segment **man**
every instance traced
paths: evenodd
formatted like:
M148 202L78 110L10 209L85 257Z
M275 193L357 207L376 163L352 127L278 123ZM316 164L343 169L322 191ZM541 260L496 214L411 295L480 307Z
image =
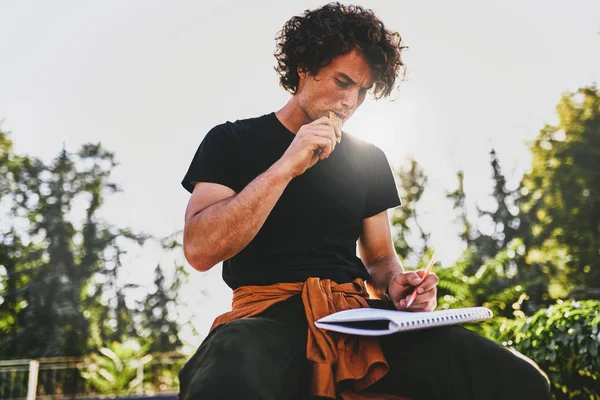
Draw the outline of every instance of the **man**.
M204 272L223 260L223 279L234 290L233 311L218 318L209 335L180 373L181 399L248 399L359 398L468 399L549 399L547 382L534 368L498 345L458 326L391 335L380 339L333 334L315 328L313 321L327 314L349 308L375 306L406 310L406 297L416 287L419 293L409 311L426 311L435 309L438 277L433 273L422 281L423 271L405 272L392 246L387 210L400 204L390 167L382 150L341 131L335 119L348 120L362 103L370 90L376 97L389 96L404 65L401 60L402 42L399 34L388 31L371 10L332 3L288 20L280 34L276 54L281 85L293 95L287 104L277 112L214 127L203 140L182 183L192 194L185 215L184 249L187 260L196 269ZM365 280L374 295L388 300L369 300ZM360 258L356 256L357 241Z

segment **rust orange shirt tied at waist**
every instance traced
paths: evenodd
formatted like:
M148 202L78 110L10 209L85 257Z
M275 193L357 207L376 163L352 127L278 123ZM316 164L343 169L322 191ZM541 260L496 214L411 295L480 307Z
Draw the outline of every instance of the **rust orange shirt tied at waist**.
M288 283L280 283L268 286L243 286L234 291L232 310L216 318L210 330L220 325L238 319L257 315L271 306L287 299L294 295L301 294L308 323L307 358L310 364L310 395L336 399L336 392L342 382L350 382L354 390L350 393L337 393L344 399L401 399L400 397L370 393L359 393L386 375L389 368L377 338L371 337L347 335L318 329L313 322L334 312L348 309L369 307L367 302L368 294L363 279L357 279L350 283L337 284L329 279L309 278L306 282Z

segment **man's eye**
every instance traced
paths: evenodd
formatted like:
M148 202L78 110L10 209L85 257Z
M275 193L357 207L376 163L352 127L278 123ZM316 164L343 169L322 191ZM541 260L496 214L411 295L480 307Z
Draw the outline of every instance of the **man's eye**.
M339 86L343 88L344 88L348 87L349 83L347 82L343 82L339 80L336 80L336 81L338 85Z

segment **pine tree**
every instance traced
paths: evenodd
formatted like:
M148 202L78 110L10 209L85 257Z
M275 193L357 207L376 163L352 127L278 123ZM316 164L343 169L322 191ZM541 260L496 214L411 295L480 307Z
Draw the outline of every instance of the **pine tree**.
M90 328L101 324L98 310L105 307L102 288L109 284L118 289L117 278L120 264L106 257L107 254L120 254L123 241L132 240L140 244L145 240L144 235L134 234L126 229L120 229L97 219L96 215L105 195L117 190L117 186L107 180L115 164L113 154L104 150L100 145L85 145L75 155L64 150L48 165L33 157L21 157L13 154L7 135L1 135L0 169L7 172L2 178L4 200L10 205L6 221L15 221L7 230L1 232L0 251L5 272L0 269L0 296L9 300L0 305L0 328L3 334L0 343L1 357L75 356L85 354L94 343L90 338ZM77 198L89 201L83 227L79 228L71 218L71 208Z
M452 200L453 208L458 213L457 220L461 225L461 229L459 235L462 240L470 247L472 243L472 231L473 229L468 217L468 213L466 201L466 195L464 191L464 171L458 171L457 173L458 185L455 191L446 191L446 197Z
M559 121L556 126L547 125L540 132L531 147L533 158L531 171L524 177L522 184L523 197L519 204L527 225L521 231L528 253L528 262L542 264L545 272L553 277L553 296L566 296L571 291L579 297L600 296L600 267L598 250L600 246L600 118L600 91L594 86L583 88L574 93L565 94L557 107Z
M159 263L154 270L154 282L155 290L147 295L143 302L140 302L141 314L141 332L148 347L148 353L163 353L178 350L182 344L178 336L179 326L173 313L173 309L178 300L178 292L181 282L175 270L175 278L171 284L167 284L162 268Z
M420 259L425 253L429 247L429 241L430 233L425 232L419 221L418 213L416 208L422 196L427 184L427 178L423 170L414 159L408 159L408 167L403 167L397 172L398 188L399 194L402 201L402 206L396 208L393 212L391 222L394 232L394 245L397 253L401 259L413 258Z
M464 227L461 236L466 243L472 254L471 265L466 272L470 274L475 273L484 262L495 257L499 251L506 249L509 243L518 236L518 229L521 224L518 207L519 195L519 188L512 190L507 188L505 176L502 172L499 160L494 148L490 152L490 162L492 170L492 177L494 184L492 194L495 205L492 210L485 210L477 207L479 222L491 225L492 231L489 235L483 231L478 224L473 230L468 221L464 204L464 192L462 188L462 180L459 174L459 189L447 196L455 200L455 209L458 209ZM516 271L503 271L506 273L515 275Z

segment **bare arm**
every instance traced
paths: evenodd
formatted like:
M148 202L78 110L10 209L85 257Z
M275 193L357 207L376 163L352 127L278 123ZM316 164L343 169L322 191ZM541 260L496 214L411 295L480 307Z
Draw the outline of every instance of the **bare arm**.
M438 277L433 272L423 281L421 277L424 271L411 271L405 272L393 246L387 211L363 220L359 240L359 250L360 256L370 275L369 285L380 299L389 286L388 292L396 308L405 310L405 297L417 286L424 291L418 294L417 298L410 308L411 311L430 311L436 308L437 300L437 289Z
M221 185L205 183L197 183L186 212L186 220L184 232L184 252L189 263L195 268L201 271L206 271L219 262L236 254L244 248L255 237L291 179L290 174L286 174L279 165L274 165L249 184L237 195L233 190ZM205 200L221 193L230 195L205 208L201 204Z
M383 212L363 220L358 244L360 256L370 275L369 284L377 296L381 297L394 276L405 271L396 253L392 243L387 211Z
M196 270L207 271L219 262L232 257L246 247L257 234L290 181L295 177L300 175L315 164L318 160L327 158L335 148L336 137L342 136L340 130L327 118L322 118L301 127L296 136L282 157L265 172L257 177L238 194L225 186L212 183L197 183L187 208L184 232L184 252L187 260Z

